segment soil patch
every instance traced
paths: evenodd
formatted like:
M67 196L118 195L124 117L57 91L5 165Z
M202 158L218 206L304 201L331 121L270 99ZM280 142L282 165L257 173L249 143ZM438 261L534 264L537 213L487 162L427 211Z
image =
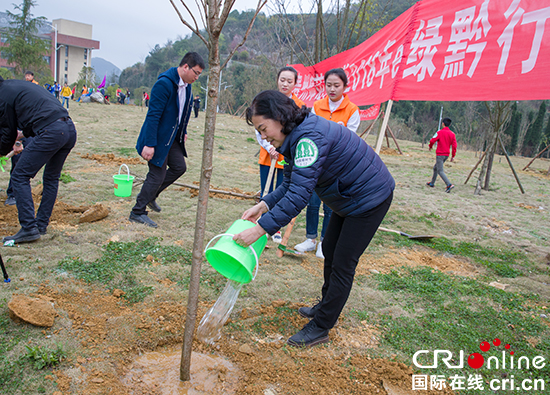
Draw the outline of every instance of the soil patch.
M212 192L209 193L209 197L214 198L227 199L246 200L251 199L257 194L253 192L247 192L242 190L238 188L227 188L217 187L211 186L210 189L219 190L238 194L247 195L251 197L245 197L226 194L222 193ZM197 189L186 187L180 187L179 190L184 191L190 191L190 197L193 198L197 197L199 194L199 190ZM193 184L199 186L201 182L194 181Z
M274 393L319 394L347 393L386 394L383 381L403 389L410 388L412 369L404 364L384 359L374 359L363 354L366 349L378 347L379 331L366 321L352 328L337 327L331 331L331 343L325 346L308 349L283 348L288 334L281 333L277 322L271 319L277 315L277 308L287 307L293 310L303 305L274 299L271 305L254 307L233 314L233 319L243 325L244 331L223 330L222 339L211 347L195 341L194 350L203 361L194 361L197 374L212 378L183 384L180 394L263 394L270 390ZM178 384L179 363L181 346L176 344L183 338L183 324L185 317L185 308L180 303L164 301L155 298L152 302L129 305L119 298L120 293L97 289L75 280L69 280L53 289L46 284L41 285L33 296L53 301L59 316L53 327L45 332L46 336L80 343L81 350L68 369L54 372L53 377L62 393L102 394L107 387L111 394L160 395L167 393L163 382L167 369L158 369L158 358L165 358L169 352L174 382ZM299 330L307 321L291 310L287 322L295 330ZM211 303L199 305L199 317L205 313ZM261 336L253 335L245 328L261 328ZM155 351L139 358L134 357L147 351Z
M386 155L401 155L397 150L383 146L382 145L380 152L381 154Z
M106 154L80 154L80 158L93 160L99 163L108 165L109 164L115 164L119 165L124 164L143 164L145 161L138 157L125 157L123 158L119 157L115 157L115 155L111 153Z
M420 247L417 249L404 248L398 251L387 253L381 257L364 254L360 259L356 271L356 275L368 275L380 273L386 274L400 267L414 267L427 266L445 273L468 277L474 277L480 274L477 267L464 258L459 259L434 252L426 248ZM300 265L311 274L317 277L323 277L323 260L316 258L313 253L306 253Z
M80 214L85 212L91 206L73 206L57 200L50 219L50 226L54 229L58 228L63 229L69 226L73 226L79 223ZM0 204L0 232L7 234L20 228L16 206L5 206L4 204ZM35 204L35 210L37 210L40 203L40 198L36 196L33 196Z

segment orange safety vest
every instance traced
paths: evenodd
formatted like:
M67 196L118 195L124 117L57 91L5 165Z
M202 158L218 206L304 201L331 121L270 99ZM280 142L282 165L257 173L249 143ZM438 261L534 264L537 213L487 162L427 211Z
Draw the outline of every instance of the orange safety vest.
M332 113L331 113L329 105L329 100L328 96L315 102L313 107L315 114L329 120L333 121L347 127L347 124L352 115L358 110L358 106L351 102L346 94L344 94L344 99L338 108Z
M260 153L258 163L261 165L270 166L271 164L271 157L267 151L262 146L260 149ZM293 93L292 94L292 99L301 109L301 107L306 104L301 100ZM283 169L283 166L278 164L278 162L285 160L284 159L283 155L279 154L275 167L278 169Z

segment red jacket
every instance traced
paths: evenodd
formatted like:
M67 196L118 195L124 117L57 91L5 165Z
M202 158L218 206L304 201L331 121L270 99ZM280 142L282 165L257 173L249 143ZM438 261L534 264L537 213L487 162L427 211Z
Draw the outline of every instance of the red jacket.
M450 156L450 148L452 145L452 158L454 158L456 154L457 148L457 143L455 134L447 127L445 127L438 131L429 142L429 150L437 141L436 156Z

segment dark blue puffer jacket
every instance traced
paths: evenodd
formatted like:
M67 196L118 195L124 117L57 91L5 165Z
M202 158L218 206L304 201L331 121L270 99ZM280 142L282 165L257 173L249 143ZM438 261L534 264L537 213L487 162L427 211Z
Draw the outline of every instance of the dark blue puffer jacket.
M158 167L162 166L167 156L174 139L179 135L179 143L185 156L187 156L184 136L187 132L186 128L191 112L193 100L191 98L191 84L188 84L186 90L186 104L182 114L181 120L178 124L179 112L179 107L178 86L180 78L176 66L159 75L158 79L152 88L148 111L137 141L136 148L140 156L144 146L154 147L155 151L154 155L150 162Z
M270 210L262 216L257 223L271 235L287 224L305 208L314 189L324 203L340 216L360 216L369 210L376 207L389 197L395 187L395 183L387 168L378 155L362 139L345 127L310 113L304 121L287 136L282 146L278 151L282 153L289 164L285 166L283 183L274 191L263 198Z

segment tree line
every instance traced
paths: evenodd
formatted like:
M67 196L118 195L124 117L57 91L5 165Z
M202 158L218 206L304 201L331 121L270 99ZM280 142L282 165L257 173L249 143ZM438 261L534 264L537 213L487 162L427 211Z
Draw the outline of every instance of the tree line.
M415 3L415 0L350 0L334 2L325 10L321 0L311 0L307 3L300 3L298 13L291 13L283 0L275 0L270 3L270 16L259 14L244 46L240 48L221 74L220 85L219 108L221 112L236 114L252 101L254 96L262 90L276 88L276 72L284 64L301 63L308 66L355 46L367 39ZM398 138L426 142L437 129L441 113L453 120L452 128L462 146L477 150L484 150L490 128L490 107L481 102L438 102L402 101L394 104L391 121ZM112 91L119 86L130 89L137 104L141 104L142 91L148 92L162 72L178 64L185 52L194 51L208 59L208 50L198 35L192 34L173 41L169 40L163 45L157 44L149 53L145 60L123 70L117 84L107 84ZM507 107L506 121L501 136L509 154L533 156L550 142L550 121L546 116L546 102L517 102ZM23 0L22 4L14 7L21 13L9 13L12 23L8 31L8 46L1 50L17 66L16 73L21 73L33 64L42 65L34 69L43 70L43 57L35 55L48 45L36 38L38 28L46 19L42 17L34 17L31 12L35 0ZM255 11L234 11L229 14L220 37L221 59L239 44ZM193 86L193 92L205 103L208 74L208 69ZM78 93L85 81L95 81L93 70L82 69L80 79L76 84ZM0 72L5 78L6 72L3 68ZM25 43L33 49L24 49Z

